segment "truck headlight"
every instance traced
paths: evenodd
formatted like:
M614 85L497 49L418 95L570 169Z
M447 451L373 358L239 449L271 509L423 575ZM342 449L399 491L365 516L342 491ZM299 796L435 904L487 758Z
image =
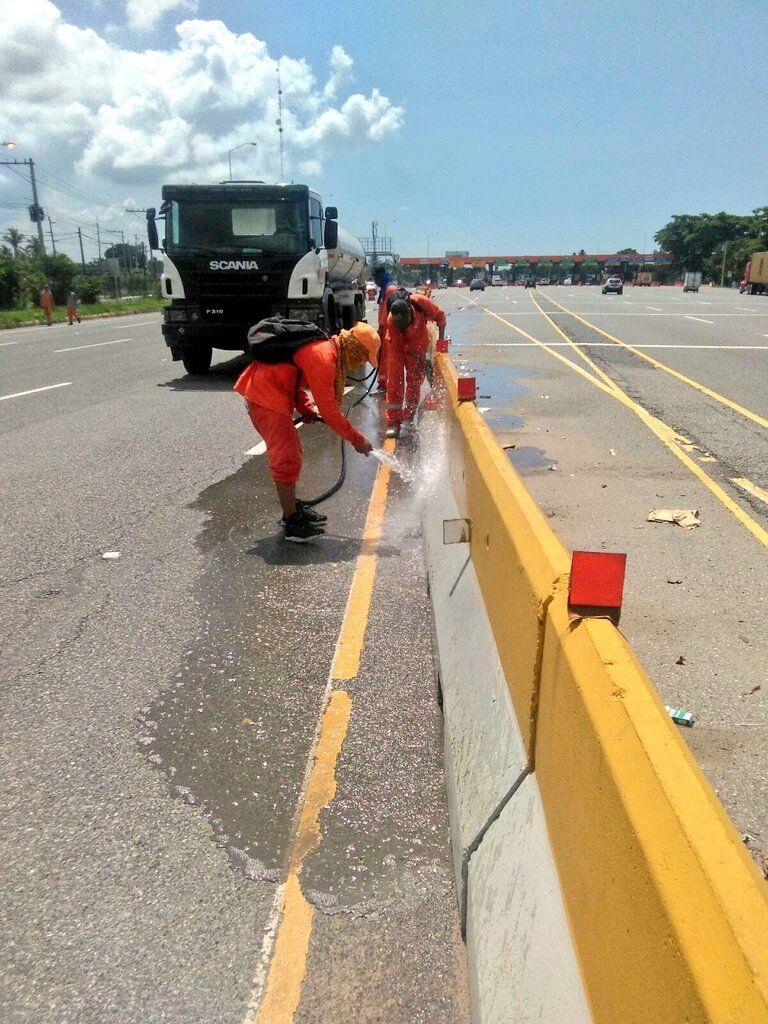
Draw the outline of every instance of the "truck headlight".
M166 308L165 313L166 320L169 322L186 322L187 318L187 310L184 308Z

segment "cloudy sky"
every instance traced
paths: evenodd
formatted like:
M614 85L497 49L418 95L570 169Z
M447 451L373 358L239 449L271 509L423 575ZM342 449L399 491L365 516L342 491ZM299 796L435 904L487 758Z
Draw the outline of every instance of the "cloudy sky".
M725 208L740 213L766 201L764 167L766 124L758 103L765 77L766 5L746 0L682 4L556 0L461 3L456 0L413 0L388 9L335 0L303 6L295 0L59 0L0 0L0 134L18 143L11 156L33 156L39 168L41 199L65 250L74 253L73 228L81 223L90 255L96 218L106 228L143 233L143 222L124 207L157 205L163 181L217 181L228 176L226 151L244 141L256 141L233 156L234 176L278 180L277 67L284 92L285 179L308 181L340 209L344 225L366 234L372 218L386 223L403 255L459 248L490 252L604 250L643 243L675 211ZM30 229L23 206L30 187L16 172L0 167L2 221Z

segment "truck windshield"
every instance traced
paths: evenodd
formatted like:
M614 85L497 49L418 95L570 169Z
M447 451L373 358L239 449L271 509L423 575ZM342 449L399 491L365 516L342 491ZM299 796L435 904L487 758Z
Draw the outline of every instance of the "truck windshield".
M305 204L293 201L276 200L270 201L227 203L221 202L171 202L167 217L167 248L172 248L281 253L302 253L308 251L308 213Z

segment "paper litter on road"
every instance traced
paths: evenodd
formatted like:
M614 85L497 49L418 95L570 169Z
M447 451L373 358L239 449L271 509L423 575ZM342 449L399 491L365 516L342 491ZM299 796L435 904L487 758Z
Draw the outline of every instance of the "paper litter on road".
M694 509L651 509L648 514L647 521L652 522L676 524L688 529L700 526L699 511Z
M102 558L105 560L116 560L121 557L121 553L117 551L107 551L102 554Z
M681 710L665 705L665 708L669 715L676 724L691 726L694 724L694 717L692 712Z

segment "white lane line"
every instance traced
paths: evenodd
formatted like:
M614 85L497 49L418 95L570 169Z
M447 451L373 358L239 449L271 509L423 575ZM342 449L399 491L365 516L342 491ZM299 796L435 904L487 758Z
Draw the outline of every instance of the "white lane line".
M4 343L0 343L0 347L6 347L10 346L15 345L18 343L16 342L2 342Z
M737 309L742 310L748 312L753 312L755 311L753 307L734 307Z
M634 305L635 303L628 300L622 300L624 304L630 305Z
M266 442L262 439L253 447L244 453L247 456L259 456L266 453ZM355 389L353 386L347 386L344 390L344 396ZM303 422L300 422L295 425L297 430L303 426Z
M714 321L704 319L696 316L690 315L686 315L686 318L709 324L714 324Z
M124 338L104 342L87 344L56 350L54 350L54 354L58 354L92 348L118 344L124 342L133 340L130 338Z
M71 386L72 382L65 382L57 384L46 386L6 395L0 397L0 401L6 400L38 393L67 386Z
M658 344L633 344L634 348L644 350L686 349L720 351L768 351L768 345L728 345L706 344L680 344L660 343ZM476 342L464 346L468 348L481 348L540 347L536 343L526 342L505 342L501 343L483 342ZM592 348L596 347L617 348L613 342L593 342L579 343L547 342L548 346L554 348Z
M658 312L663 312L663 310L659 307L647 306L648 309Z

